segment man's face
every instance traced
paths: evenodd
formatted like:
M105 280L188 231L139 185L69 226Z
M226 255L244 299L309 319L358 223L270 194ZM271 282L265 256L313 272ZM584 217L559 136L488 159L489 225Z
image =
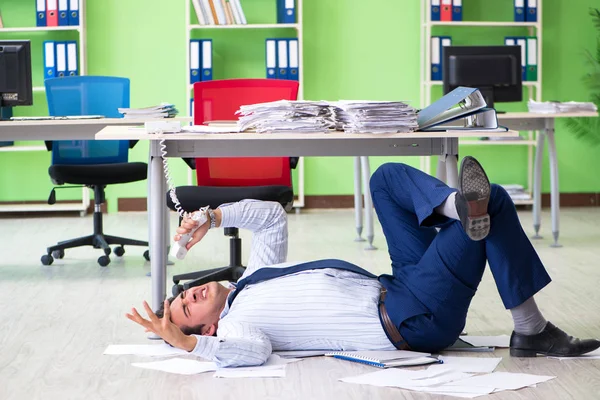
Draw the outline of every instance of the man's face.
M202 334L213 334L204 330L208 331L213 324L215 330L218 323L220 314L223 309L228 292L227 289L217 282L210 282L201 286L191 288L183 292L173 300L170 306L171 320L174 324L180 327L186 326L191 327L203 324L204 326Z

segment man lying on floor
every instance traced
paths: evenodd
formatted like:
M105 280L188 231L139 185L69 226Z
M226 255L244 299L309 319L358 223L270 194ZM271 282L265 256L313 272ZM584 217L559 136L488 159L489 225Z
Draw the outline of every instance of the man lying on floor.
M341 260L321 260L304 263L286 263L288 236L286 211L277 203L248 200L222 206L214 210L214 226L247 228L253 232L253 242L247 269L238 282L227 287L215 282L186 290L177 297L168 299L155 315L144 301L148 319L143 318L134 307L127 317L174 346L188 351L202 358L213 360L221 367L260 365L267 360L272 351L295 350L383 350L406 349L427 352L437 352L453 344L464 327L469 306L488 262L504 305L512 313L514 328L510 342L510 355L520 357L533 357L537 355L576 356L600 348L600 341L573 338L546 320L538 309L533 296L550 282L550 278L522 228L512 201L501 186L491 185L482 167L474 158L466 157L461 164L458 191L420 171L402 164L385 164L376 171L371 180L371 191L375 208L386 238L392 265L392 274L377 277L357 266ZM210 228L210 219L194 233L188 249L201 240ZM191 230L196 222L184 218L175 239Z

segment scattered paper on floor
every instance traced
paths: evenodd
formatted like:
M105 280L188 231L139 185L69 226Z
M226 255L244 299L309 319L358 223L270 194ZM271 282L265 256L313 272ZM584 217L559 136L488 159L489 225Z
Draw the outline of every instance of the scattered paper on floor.
M450 367L451 368L457 371L475 373L492 373L501 361L502 358L465 357L444 356L440 355L438 358L443 361L443 364L434 365L429 367L428 369L432 370Z
M152 356L166 356L189 355L187 351L173 347L164 343L159 344L145 345L109 345L103 354L106 355L129 355Z
M205 372L218 370L214 362L203 362L194 360L179 358L172 358L170 359L152 362L132 363L132 365L136 367L161 371L171 373L186 375L200 374Z
M460 339L475 346L485 346L503 348L508 348L510 345L510 338L508 335L488 336L476 336L467 335L463 336L460 336Z

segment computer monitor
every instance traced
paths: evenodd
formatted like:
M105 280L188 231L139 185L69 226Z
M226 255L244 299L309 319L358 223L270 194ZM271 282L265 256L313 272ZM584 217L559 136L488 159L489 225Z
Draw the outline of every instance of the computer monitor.
M488 107L494 107L494 102L515 102L522 101L522 79L521 50L520 46L449 46L443 48L443 87L444 93L448 93L457 87L464 86L478 88L486 100Z
M29 105L33 105L32 87L31 54L30 41L24 40L22 41L0 41L0 106L5 107Z

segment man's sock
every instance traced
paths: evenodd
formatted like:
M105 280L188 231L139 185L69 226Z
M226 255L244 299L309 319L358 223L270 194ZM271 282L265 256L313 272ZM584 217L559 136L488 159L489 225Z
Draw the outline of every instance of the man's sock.
M452 192L441 205L435 208L434 211L438 214L454 219L459 220L459 216L457 211L455 202L456 192Z
M520 305L511 309L510 308L514 323L514 332L525 335L534 335L543 331L546 326L547 322L539 310L533 297L531 297Z

